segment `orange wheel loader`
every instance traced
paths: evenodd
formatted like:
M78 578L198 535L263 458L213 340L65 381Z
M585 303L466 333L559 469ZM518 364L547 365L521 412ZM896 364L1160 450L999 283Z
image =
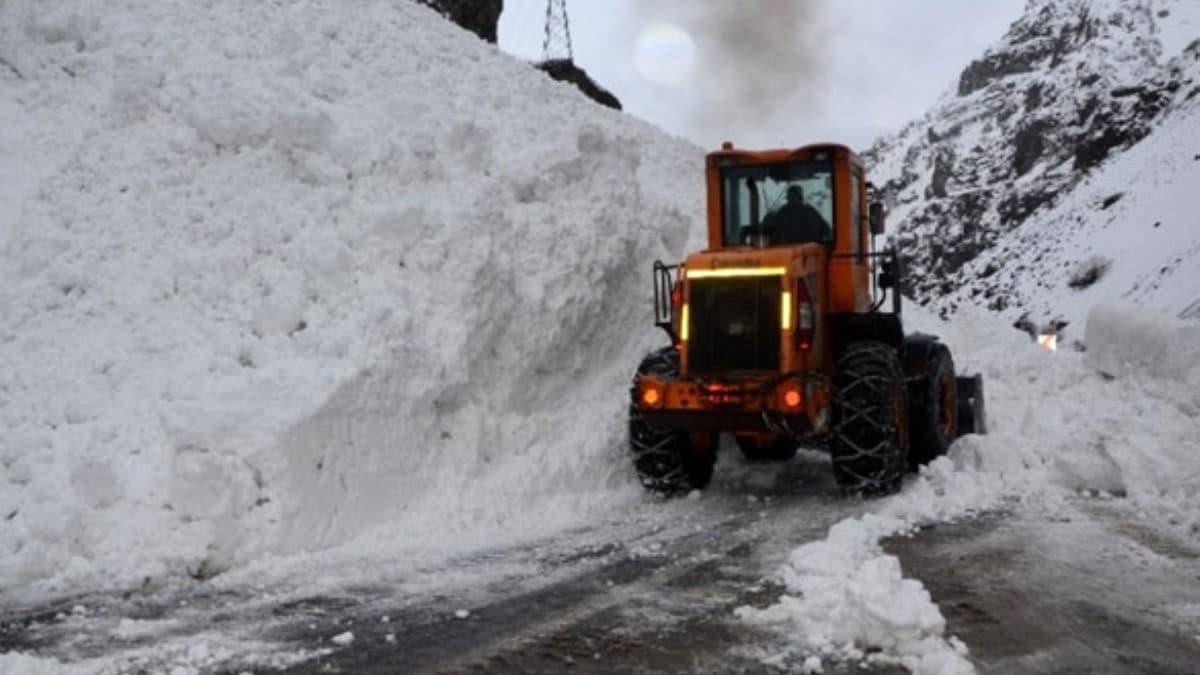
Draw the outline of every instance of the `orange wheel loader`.
M706 487L712 475L722 433L730 435L750 460L787 460L803 445L828 448L837 482L846 493L882 495L899 489L903 474L945 453L957 436L986 432L982 377L958 377L950 350L933 335L905 334L901 319L901 267L894 247L876 252L875 242L885 229L883 205L874 202L861 159L846 146L823 144L783 150L745 151L728 144L706 157L708 249L691 254L679 265L654 265L655 321L670 336L671 344L644 357L633 380L629 418L629 439L634 467L645 488L666 495Z

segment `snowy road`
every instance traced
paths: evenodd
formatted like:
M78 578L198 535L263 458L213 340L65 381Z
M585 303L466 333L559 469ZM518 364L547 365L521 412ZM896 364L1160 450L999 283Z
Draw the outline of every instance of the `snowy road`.
M726 480L688 512L674 504L614 541L547 551L526 580L507 580L471 597L436 598L398 609L388 625L366 617L363 649L347 651L305 664L301 672L320 672L328 663L347 672L441 671L454 672L571 672L661 672L681 669L720 672L762 669L754 655L756 645L769 644L770 638L745 629L732 614L735 607L774 600L780 589L761 582L796 544L822 537L833 522L857 511L861 505L830 500L833 488L825 462L807 460L782 469L758 467ZM471 614L464 620L447 610L468 607ZM395 646L386 642L389 631L396 635Z
M542 542L413 565L385 559L314 559L310 564L281 570L267 586L216 580L175 588L79 598L5 613L0 620L0 650L37 651L95 672L163 671L181 663L205 672L235 672L283 667L298 672L581 672L764 672L779 639L739 620L732 611L741 605L766 606L778 600L783 588L768 580L797 545L822 538L834 522L866 512L870 504L837 499L826 460L810 453L785 466L749 466L727 453L717 483L699 500L646 504L638 517L621 517ZM913 537L887 539L884 547L901 559L906 576L922 580L948 619L948 632L964 640L981 672L1197 672L1200 656L1200 550L1139 522L1137 511L1118 500L1080 499L1065 506L1028 502L957 524L932 526ZM826 672L861 672L857 664L826 664Z
M921 579L946 617L949 631L970 646L972 661L981 673L1200 673L1200 547L1152 527L1145 523L1145 515L1120 500L1081 499L1049 509L1040 504L1025 504L1008 513L994 514L956 525L940 525L913 538L891 540L885 547L901 559L906 575Z
M738 605L770 603L780 588L763 582L797 544L823 537L833 523L863 511L863 503L835 499L828 463L815 453L786 466L747 466L738 459L723 459L723 473L700 501L646 502L643 513L563 534L556 539L504 550L491 550L415 567L384 559L320 560L288 581L262 588L214 580L177 588L77 598L0 615L0 650L32 651L95 668L163 668L182 662L223 670L289 665L315 653L319 657L295 666L299 672L315 672L331 666L346 672L426 672L482 668L488 672L556 672L573 661L580 672L676 668L759 668L754 647L772 641L742 625L731 611ZM340 646L332 639L349 631L354 642Z
M489 672L555 672L573 661L581 672L709 666L724 671L741 662L749 669L759 668L754 647L772 640L741 625L731 610L742 605L767 603L779 595L779 587L763 583L797 544L823 537L833 523L864 511L864 503L836 499L828 462L815 453L786 466L747 466L738 459L723 459L723 473L700 501L646 502L642 515L626 515L546 541L507 550L492 550L414 567L383 559L320 560L288 581L265 587L248 587L240 583L198 582L187 587L77 598L0 615L0 650L29 651L95 667L160 669L181 662L223 670L286 665L324 649L318 658L295 666L301 672L317 672L331 665L346 672L426 672L480 667ZM354 642L340 646L332 639L349 631ZM203 653L188 654L203 644Z

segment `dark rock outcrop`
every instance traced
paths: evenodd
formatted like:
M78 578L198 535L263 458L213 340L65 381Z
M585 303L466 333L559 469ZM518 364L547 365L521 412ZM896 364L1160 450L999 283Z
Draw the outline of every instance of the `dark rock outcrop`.
M503 9L503 0L418 0L424 4L438 11L452 21L489 42L496 43L498 38L498 22Z
M574 85L590 98L602 105L618 110L622 110L622 106L617 97L594 81L586 72L571 60L563 59L554 59L537 64L537 67L545 72L553 79Z
M1026 174L1033 168L1046 150L1047 141L1046 134L1054 125L1047 120L1034 120L1021 126L1014 137L1014 146L1013 167L1018 177Z
M462 27L473 32L483 39L493 43L497 43L499 18L503 10L503 0L418 0ZM616 96L593 80L586 71L569 59L552 59L534 65L554 79L572 84L590 98L602 105L618 110L623 108Z

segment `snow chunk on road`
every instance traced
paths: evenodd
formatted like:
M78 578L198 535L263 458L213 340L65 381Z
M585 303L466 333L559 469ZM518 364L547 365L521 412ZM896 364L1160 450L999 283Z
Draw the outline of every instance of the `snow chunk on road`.
M880 512L841 522L832 527L826 539L806 544L793 551L781 573L787 592L778 603L765 609L739 608L736 615L751 623L771 627L790 638L789 655L809 661L815 656L837 660L901 665L914 673L958 674L974 672L965 645L953 637L945 638L945 619L921 582L903 577L898 559L883 552L879 540L908 531L920 522L957 518L993 501L998 494L991 485L958 479L952 462L944 458L935 463L903 494L887 501Z
M962 645L944 640L945 620L920 582L903 578L898 559L881 552L879 538L903 527L902 523L893 519L868 516L862 519L846 520L833 527L826 539L804 545L792 553L783 574L788 593L778 604L764 610L739 608L738 615L749 622L783 627L803 641L804 651L857 661L871 650L882 650L866 657L874 661L901 663L914 672L965 673L973 671L965 660Z

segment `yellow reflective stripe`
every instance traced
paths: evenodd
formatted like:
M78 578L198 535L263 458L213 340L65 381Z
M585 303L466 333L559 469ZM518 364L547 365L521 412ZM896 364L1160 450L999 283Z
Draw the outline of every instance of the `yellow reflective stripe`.
M785 276L787 268L781 267L765 267L761 268L733 268L705 270L701 269L687 269L687 276L688 280L701 279L754 277Z
M681 341L685 342L689 340L690 322L689 304L684 303L682 309L681 318L680 337Z
M784 332L791 330L792 324L792 295L790 291L785 291L782 293L781 308L781 328Z

